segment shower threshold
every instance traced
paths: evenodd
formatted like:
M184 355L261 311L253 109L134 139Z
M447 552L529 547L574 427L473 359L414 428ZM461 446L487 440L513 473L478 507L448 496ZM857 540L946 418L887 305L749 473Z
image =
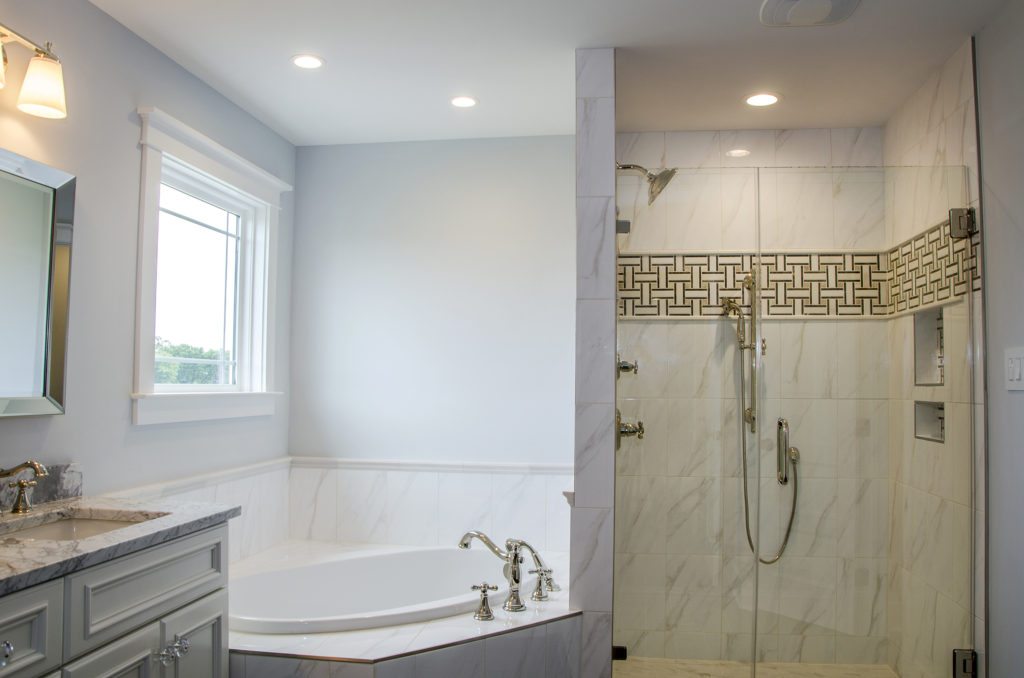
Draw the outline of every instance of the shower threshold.
M752 668L747 663L723 661L640 658L632 658L625 661L613 662L614 678L750 678ZM757 678L897 678L897 674L888 665L843 664L771 663L763 662L757 665Z

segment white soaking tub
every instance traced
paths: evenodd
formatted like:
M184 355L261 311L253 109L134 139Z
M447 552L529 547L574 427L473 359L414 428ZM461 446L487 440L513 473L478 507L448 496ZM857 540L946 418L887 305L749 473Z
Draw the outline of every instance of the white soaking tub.
M230 592L230 627L232 631L268 634L318 633L376 628L431 620L475 611L480 595L469 588L484 581L500 587L490 595L492 607L499 608L507 591L507 583L502 574L503 563L481 545L468 550L444 547L408 548L394 547L344 552L325 560L310 563L292 562L268 571L259 571L232 576ZM536 581L532 578L522 582L521 595L527 601Z

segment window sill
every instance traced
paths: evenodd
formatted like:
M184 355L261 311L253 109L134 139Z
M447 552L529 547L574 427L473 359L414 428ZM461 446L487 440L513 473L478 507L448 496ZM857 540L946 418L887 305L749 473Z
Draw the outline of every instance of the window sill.
M270 416L275 413L277 396L283 395L279 392L190 392L186 393L132 393L133 406L132 411L133 425L149 425L237 418Z

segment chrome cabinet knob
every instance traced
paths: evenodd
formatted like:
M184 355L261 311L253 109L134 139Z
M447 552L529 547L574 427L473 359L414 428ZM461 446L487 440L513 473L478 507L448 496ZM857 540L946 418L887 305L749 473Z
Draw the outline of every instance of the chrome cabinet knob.
M7 667L15 652L15 648L12 642L8 641L3 641L0 645L0 668Z

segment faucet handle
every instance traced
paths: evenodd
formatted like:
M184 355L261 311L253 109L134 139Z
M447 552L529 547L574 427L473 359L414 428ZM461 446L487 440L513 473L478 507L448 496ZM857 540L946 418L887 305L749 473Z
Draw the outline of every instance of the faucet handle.
M11 514L23 514L31 511L31 505L26 495L26 489L37 485L37 481L19 480L18 481L7 483L10 488L18 488L18 490L14 504L11 510Z
M531 600L539 602L548 600L548 582L552 574L553 570L545 567L529 570L529 573L538 575L536 586L531 596Z
M478 585L472 585L471 590L480 591L480 603L478 608L474 614L474 619L478 621L490 621L495 619L489 603L489 592L498 590L497 585L490 585L485 581Z

